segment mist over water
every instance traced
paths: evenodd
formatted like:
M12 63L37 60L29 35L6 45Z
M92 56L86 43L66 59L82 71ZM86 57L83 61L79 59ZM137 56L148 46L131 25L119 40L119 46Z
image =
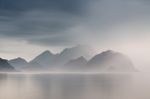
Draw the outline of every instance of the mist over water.
M144 71L150 71L150 43L150 27L150 0L0 0L0 99L150 99L150 80L149 73L138 73Z
M147 87L150 85L149 81L148 76L139 74L140 73L131 74L125 73L127 74L120 74L118 73L110 74L104 73L106 74L100 73L102 74L50 74L46 73L48 74L0 74L0 99L148 99L150 96L148 93L150 91L150 87Z

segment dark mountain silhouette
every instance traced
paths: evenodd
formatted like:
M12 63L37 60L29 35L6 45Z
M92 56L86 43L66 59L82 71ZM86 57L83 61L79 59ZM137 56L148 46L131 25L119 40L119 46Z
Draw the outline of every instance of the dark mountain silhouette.
M15 68L10 65L7 60L0 58L0 72L11 72L15 71Z
M121 53L115 52L111 50L107 50L109 51L105 51L95 56L90 60L89 61L87 64L87 68L90 70L103 71L116 71L125 72L123 71L128 72L135 71L135 69L130 59L126 56Z
M86 63L87 65L87 60L82 56L76 59L71 60L64 65L64 67L62 67L62 69L67 70L72 70L70 71L79 70L77 71L81 70L82 72L85 68Z
M10 65L11 65L17 69L18 70L20 70L28 65L28 62L24 59L19 57L8 61Z

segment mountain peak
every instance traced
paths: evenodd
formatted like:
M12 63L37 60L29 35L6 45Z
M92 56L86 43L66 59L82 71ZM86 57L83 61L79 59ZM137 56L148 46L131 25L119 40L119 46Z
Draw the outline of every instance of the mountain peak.
M82 56L86 58L87 59L91 58L94 54L93 52L94 52L92 48L90 46L84 45L79 44L79 45L74 46L69 48L65 48L60 54L61 56L65 55L69 56L67 55L71 56L69 55L75 56L77 56L72 58L73 59L77 58L81 56Z
M79 61L77 60L84 61L88 61L82 56L74 60Z
M22 70L20 69L28 64L28 62L26 60L20 57L14 59L12 59L7 62L18 70Z
M87 62L87 61L82 55L81 57L71 60L64 65L63 69L65 69L70 70L68 69L73 70L83 70L83 69L85 66Z
M73 47L67 48L66 48L59 54L57 54L56 62L54 62L58 65L64 65L65 64L70 60L76 59L80 57L81 56L85 57L87 59L92 58L90 57L94 55L91 54L91 51L93 50L89 49L90 48L84 45L78 45Z
M53 56L53 52L52 54L49 50L47 50L43 52L36 57L34 57L36 58L32 60L38 60L47 58Z
M53 55L53 53L51 51L47 50L45 51L40 55Z
M15 59L24 60L23 58L19 57Z
M28 62L26 60L20 57L17 58L9 60L10 61L17 61Z
M89 67L95 67L95 69L105 70L108 71L106 70L121 71L134 71L135 69L133 65L131 60L125 55L121 53L110 50L106 50L108 51L105 51L93 57L87 64Z
M48 50L45 51L36 57L31 61L30 62L30 63L34 63L35 62L41 65L45 66L49 65L48 66L52 63L55 56L56 55L52 53Z

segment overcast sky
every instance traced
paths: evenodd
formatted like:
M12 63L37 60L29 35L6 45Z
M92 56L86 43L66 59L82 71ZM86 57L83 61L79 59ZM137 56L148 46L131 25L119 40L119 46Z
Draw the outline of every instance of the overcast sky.
M150 23L150 0L0 0L0 57L10 59L17 57L22 57L28 60L32 59L34 57L41 52L48 49L55 53L60 51L64 48L74 46L78 44L83 44L90 45L96 49L97 53L99 53L104 50L111 49L117 51L122 52L128 55L133 61L136 66L142 69L148 70L150 71Z

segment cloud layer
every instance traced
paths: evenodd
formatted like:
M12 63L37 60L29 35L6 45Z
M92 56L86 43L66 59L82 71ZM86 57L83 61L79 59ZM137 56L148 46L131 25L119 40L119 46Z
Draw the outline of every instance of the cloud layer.
M35 44L53 46L58 46L71 45L80 43L87 43L86 39L90 39L94 42L95 39L101 39L101 41L112 38L118 38L118 36L131 36L131 33L125 33L118 30L129 30L134 36L135 28L140 28L142 29L147 26L148 26L150 21L147 17L150 17L149 5L149 1L145 0L125 0L127 1L121 0L31 0L0 0L0 37L5 38L11 38L24 40L30 43ZM130 30L133 29L134 31Z
M5 0L1 0L0 3L0 36L3 37L8 37L12 38L25 40L29 42L34 43L53 45L61 45L62 42L62 45L68 42L67 38L72 38L72 35L68 34L67 30L79 24L83 17L85 12L84 8L85 8L87 1L83 0L31 0Z

